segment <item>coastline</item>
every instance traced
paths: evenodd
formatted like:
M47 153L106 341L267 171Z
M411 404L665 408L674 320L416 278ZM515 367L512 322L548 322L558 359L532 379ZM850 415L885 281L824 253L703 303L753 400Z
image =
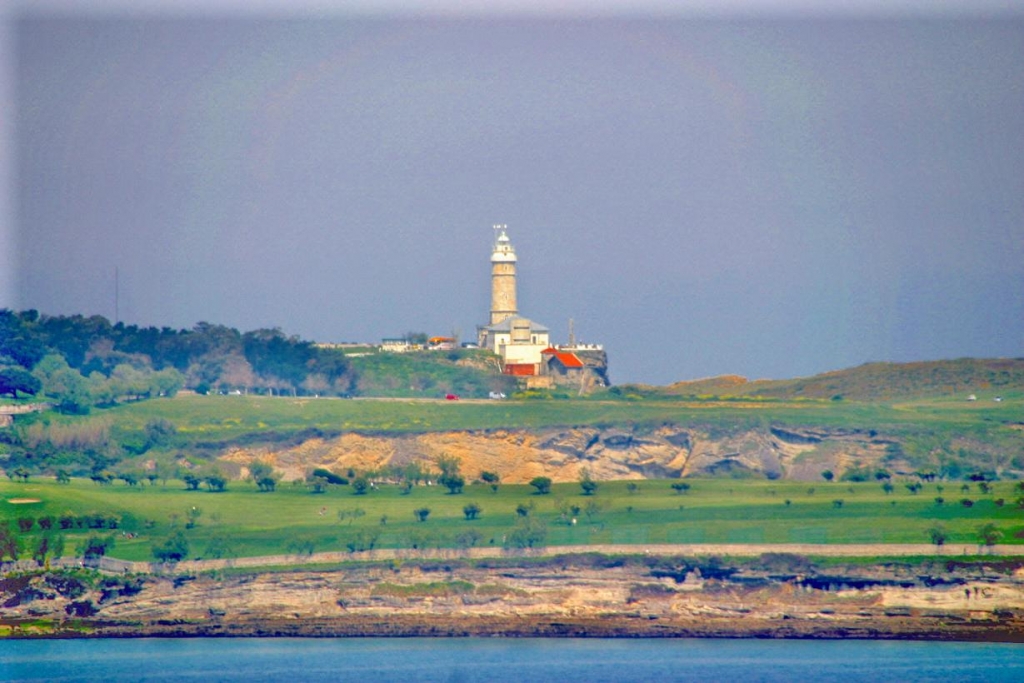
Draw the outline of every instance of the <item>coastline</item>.
M349 563L325 568L241 569L165 574L117 574L80 570L53 570L6 574L0 581L0 636L7 638L188 637L526 637L907 639L1024 642L1024 558L935 558L911 560L888 559L875 565L772 552L748 559L682 556L579 554L478 559L465 558L399 559Z

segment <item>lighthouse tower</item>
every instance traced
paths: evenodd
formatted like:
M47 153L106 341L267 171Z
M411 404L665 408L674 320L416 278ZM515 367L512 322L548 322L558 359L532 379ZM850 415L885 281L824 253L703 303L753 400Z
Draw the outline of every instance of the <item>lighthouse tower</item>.
M517 315L516 278L516 264L517 258L513 247L507 235L507 225L494 225L496 238L491 259L492 269L490 325L495 325L509 318Z

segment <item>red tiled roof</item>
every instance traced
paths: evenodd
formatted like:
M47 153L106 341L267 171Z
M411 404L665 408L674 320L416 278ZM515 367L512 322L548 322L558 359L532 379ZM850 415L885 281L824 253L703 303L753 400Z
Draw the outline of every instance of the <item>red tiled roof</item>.
M554 356L567 368L583 368L584 364L575 354L567 352L561 352L555 351Z

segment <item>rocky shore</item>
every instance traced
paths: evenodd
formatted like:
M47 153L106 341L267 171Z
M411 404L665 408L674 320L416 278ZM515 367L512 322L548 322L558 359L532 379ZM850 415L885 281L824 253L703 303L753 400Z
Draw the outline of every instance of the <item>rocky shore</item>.
M1017 559L948 559L895 561L872 566L775 552L748 559L601 555L587 553L547 557L383 561L346 564L315 571L226 570L206 573L144 574L103 574L88 569L9 573L0 580L0 634L4 637L272 636L439 636L865 638L944 639L1024 642L1024 561Z

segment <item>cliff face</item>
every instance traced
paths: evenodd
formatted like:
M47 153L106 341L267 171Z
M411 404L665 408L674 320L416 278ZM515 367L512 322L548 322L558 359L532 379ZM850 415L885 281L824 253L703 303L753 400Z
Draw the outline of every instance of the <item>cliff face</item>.
M452 635L896 637L1020 640L1024 637L1024 595L1019 564L998 569L978 567L851 566L817 570L801 556L767 555L752 566L679 558L625 560L582 554L522 563L512 559L476 564L455 560L422 564L412 561L356 565L332 571L250 574L218 577L208 574L96 576L42 573L9 576L0 581L0 637L52 635Z
M294 447L276 450L261 448L238 449L223 455L224 459L244 466L258 458L273 464L286 479L300 479L310 467L326 467L337 471L377 469L387 465L402 465L416 461L431 462L443 454L461 459L463 473L472 478L482 471L497 472L505 483L525 483L537 476L547 476L556 481L576 481L584 467L597 479L674 478L695 475L745 476L816 480L823 469L841 470L850 464L872 465L878 462L890 441L871 433L852 430L766 429L717 434L695 428L666 425L654 429L585 427L534 431L502 430L433 433L395 436L349 433L333 439L312 439Z

